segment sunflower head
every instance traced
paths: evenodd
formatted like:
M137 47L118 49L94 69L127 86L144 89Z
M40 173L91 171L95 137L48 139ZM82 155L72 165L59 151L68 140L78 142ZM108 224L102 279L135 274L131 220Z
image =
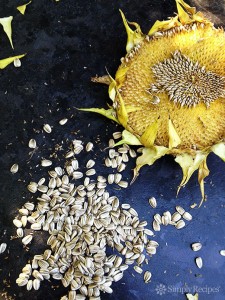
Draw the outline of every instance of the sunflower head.
M205 198L204 191L204 179L209 173L206 160L209 153L213 152L225 161L225 145L224 141L225 133L225 37L223 29L216 29L212 23L193 7L191 7L182 0L175 0L178 12L176 16L165 21L156 21L147 35L143 34L138 23L128 22L121 11L122 18L127 32L126 56L122 58L114 80L111 76L95 79L95 81L109 83L109 95L113 103L110 109L88 109L102 114L116 121L124 127L122 142L134 145L144 145L142 155L137 158L136 167L134 171L134 178L138 175L140 168L146 164L151 165L158 159L167 154L173 155L177 163L181 166L183 173L183 178L178 189L186 184L194 172L198 169L198 177L203 199Z

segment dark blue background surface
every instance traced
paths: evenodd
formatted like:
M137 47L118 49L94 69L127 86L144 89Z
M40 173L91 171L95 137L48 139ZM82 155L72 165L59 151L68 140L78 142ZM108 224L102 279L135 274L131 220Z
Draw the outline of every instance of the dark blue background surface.
M50 0L35 1L28 7L24 17L16 10L16 6L24 3L20 1L1 1L0 17L13 15L13 38L15 51L11 50L5 34L0 29L0 58L27 53L20 68L16 68L12 65L0 71L0 107L1 111L0 126L1 171L0 176L1 191L0 196L0 242L6 242L8 246L7 250L0 258L0 292L5 291L16 299L58 299L66 293L65 289L56 287L58 282L44 282L39 291L26 292L24 287L20 288L16 286L15 281L25 263L35 255L46 250L43 242L46 238L41 235L30 248L28 253L24 251L20 241L9 239L16 233L12 221L21 205L32 196L26 191L26 185L31 181L47 176L47 171L39 166L40 158L50 155L55 144L64 142L63 147L65 152L69 140L75 137L74 132L86 142L100 139L95 151L98 171L103 175L103 159L106 155L105 148L114 131L122 129L112 122L100 116L79 112L74 108L83 106L90 107L105 107L108 100L107 87L91 83L90 78L96 74L101 75L105 74L105 66L113 76L118 66L120 57L125 54L126 35L118 9L122 9L129 20L138 22L146 33L156 19L165 19L173 14L176 9L174 1L170 0L116 1L87 1L61 0L58 4ZM184 229L178 230L170 226L164 228L154 237L160 245L156 254L145 268L152 271L152 282L144 285L142 276L129 269L122 280L113 285L114 293L110 295L101 295L104 300L186 299L183 293L185 285L192 293L195 288L203 289L199 294L199 299L225 300L225 259L218 252L225 247L225 164L214 155L210 155L208 161L210 174L206 181L206 193L209 200L199 209L190 209L190 205L201 200L196 173L187 185L176 199L176 190L181 178L181 170L171 157L165 157L150 167L144 167L135 183L125 190L118 191L112 188L111 192L120 198L121 203L130 203L138 212L140 218L149 222L150 227L154 213L162 213L167 210L174 212L175 206L179 204L192 213L193 219ZM220 26L224 8L222 1L195 1L197 5L206 11ZM35 138L40 147L30 160L27 145L30 138ZM43 134L41 128L46 122L55 127L51 135ZM200 252L196 253L191 250L190 244L199 240L203 245ZM196 266L194 260L197 255L202 255L204 266L200 271ZM153 210L149 205L147 199L155 195L159 206ZM13 163L19 163L20 169L14 176L8 171ZM131 161L125 173L127 179L131 180L134 161ZM160 284L165 285L166 290L164 295L157 294L156 289ZM64 117L70 118L68 122L63 128L57 122ZM58 162L60 165L60 152ZM207 288L211 291L208 295Z

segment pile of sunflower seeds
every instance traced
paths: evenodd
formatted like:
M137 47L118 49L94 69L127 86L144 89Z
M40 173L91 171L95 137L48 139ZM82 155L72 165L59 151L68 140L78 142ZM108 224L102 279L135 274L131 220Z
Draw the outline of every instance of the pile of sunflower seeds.
M112 283L121 280L124 272L130 265L134 265L134 270L139 274L143 273L142 265L147 260L146 256L154 255L158 246L157 242L148 238L148 236L153 236L153 232L146 228L148 222L139 220L138 213L128 204L120 205L119 200L116 196L110 196L106 189L108 184L116 183L121 187L127 188L128 183L122 180L121 172L125 169L125 163L128 159L128 152L133 158L136 154L125 144L117 152L113 149L109 150L109 164L116 166L118 173L109 175L108 178L96 174L94 160L88 160L85 165L86 169L84 173L77 158L84 149L88 152L93 149L93 144L89 143L85 146L81 140L74 140L70 151L66 153L66 162L63 168L59 166L49 171L49 179L42 178L37 182L31 182L28 186L28 190L32 193L37 193L37 203L26 202L19 212L19 216L12 221L17 228L17 236L21 239L25 248L36 238L35 232L44 231L50 233L47 242L48 248L41 254L35 255L31 264L26 264L16 281L19 286L26 286L27 290L33 289L38 290L43 280L53 278L62 282L63 286L70 288L68 295L62 297L61 300L86 299L96 300L100 299L100 292L112 293ZM151 272L147 271L144 274L144 280L147 284L151 278ZM116 249L118 254L107 255L108 248ZM30 233L24 236L25 228L29 228ZM116 133L116 138L120 135Z

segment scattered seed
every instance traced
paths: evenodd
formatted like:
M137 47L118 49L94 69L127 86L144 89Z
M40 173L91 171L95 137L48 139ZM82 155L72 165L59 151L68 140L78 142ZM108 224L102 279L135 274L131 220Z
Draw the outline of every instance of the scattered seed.
M31 182L27 187L28 190L32 193L36 193L37 191L38 186L35 182Z
M22 228L17 228L17 236L21 238L22 236L23 238L24 233Z
M220 255L225 256L225 250L220 250Z
M122 181L122 180L118 182L118 185L123 188L127 188L128 186L128 182L124 181Z
M143 271L143 269L138 266L134 266L134 270L138 273L141 274Z
M91 176L96 174L96 173L95 169L90 169L88 170L87 170L85 174L87 175L85 176Z
M14 59L13 63L14 61L14 66L17 67L21 67L21 60L18 58Z
M21 226L23 225L21 221L17 219L15 219L14 218L13 223L17 228L23 227Z
M197 257L195 260L197 267L201 269L203 265L203 262L201 257Z
M10 167L10 172L14 174L18 172L19 167L18 164L13 164L11 168Z
M177 212L181 214L182 216L185 212L184 208L180 207L182 206L176 206L176 208Z
M26 236L22 239L22 243L25 245L29 244L32 240L33 238L33 236L32 235L28 235Z
M202 244L198 242L196 243L191 244L192 250L194 251L198 251L202 248Z
M152 276L151 272L147 271L144 273L144 281L145 283L149 283Z
M91 159L87 162L86 167L86 168L90 169L95 165L95 161Z
M33 286L34 290L38 290L40 287L40 280L36 278L36 279L33 280Z
M157 206L157 202L155 198L156 197L151 197L149 200L149 204L154 208L158 207Z
M92 144L94 143L88 142L86 146L86 151L89 152L92 150L93 150L94 145Z
M31 225L31 229L36 230L40 230L42 226L41 227L41 223L34 223Z
M171 222L176 222L180 220L182 216L181 215L180 213L176 212L172 215L171 220L173 221Z
M47 167L52 165L52 161L45 159L44 158L41 162L41 166L46 167Z
M34 139L30 139L28 144L29 148L34 149L36 148L36 140Z
M192 215L188 212L184 212L184 214L182 216L185 220L190 221L192 220Z
M60 120L59 123L61 125L65 125L67 123L68 119L66 118L64 118Z
M25 215L21 217L22 226L25 227L26 227L27 223L27 215L26 217Z
M29 202L26 202L24 205L24 207L30 211L33 211L34 209L34 204Z
M28 209L22 208L23 209L19 209L19 213L22 215L27 216L29 212Z
M109 184L113 184L115 179L115 175L113 174L109 174L108 177L108 182Z
M43 128L46 133L51 133L52 131L52 129L50 125L48 124L44 124Z
M0 254L4 253L7 247L7 244L5 243L1 243L0 246Z
M162 219L160 215L159 214L155 214L154 217L154 219L159 225L162 224Z
M181 228L185 227L185 222L183 220L179 220L176 224L177 225L175 225L177 229L181 229Z
M153 222L153 227L154 231L160 231L161 227L160 229L160 225L155 219Z

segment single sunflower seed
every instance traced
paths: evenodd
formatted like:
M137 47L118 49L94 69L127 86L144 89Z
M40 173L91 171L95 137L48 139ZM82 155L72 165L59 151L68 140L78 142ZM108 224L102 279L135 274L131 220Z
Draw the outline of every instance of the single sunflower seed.
M0 254L4 253L7 247L7 244L5 243L1 243L0 246Z
M199 242L195 242L197 243L193 243L192 242L191 247L193 251L198 251L202 248L202 244Z
M65 125L67 123L68 119L66 118L64 118L60 120L59 123L61 125Z
M197 266L197 267L201 269L203 265L203 262L201 257L196 257L195 261Z
M34 139L30 139L28 145L29 148L34 149L36 148L37 144L36 145L36 140Z
M157 206L157 202L155 198L156 197L151 197L149 200L149 204L154 208L158 207Z
M51 166L52 165L52 161L47 159L43 159L42 161L41 159L41 166L46 167Z
M52 129L50 125L48 124L44 124L43 128L46 133L51 133L52 131Z
M10 172L14 174L18 172L19 167L18 164L13 164L11 168L10 167Z

